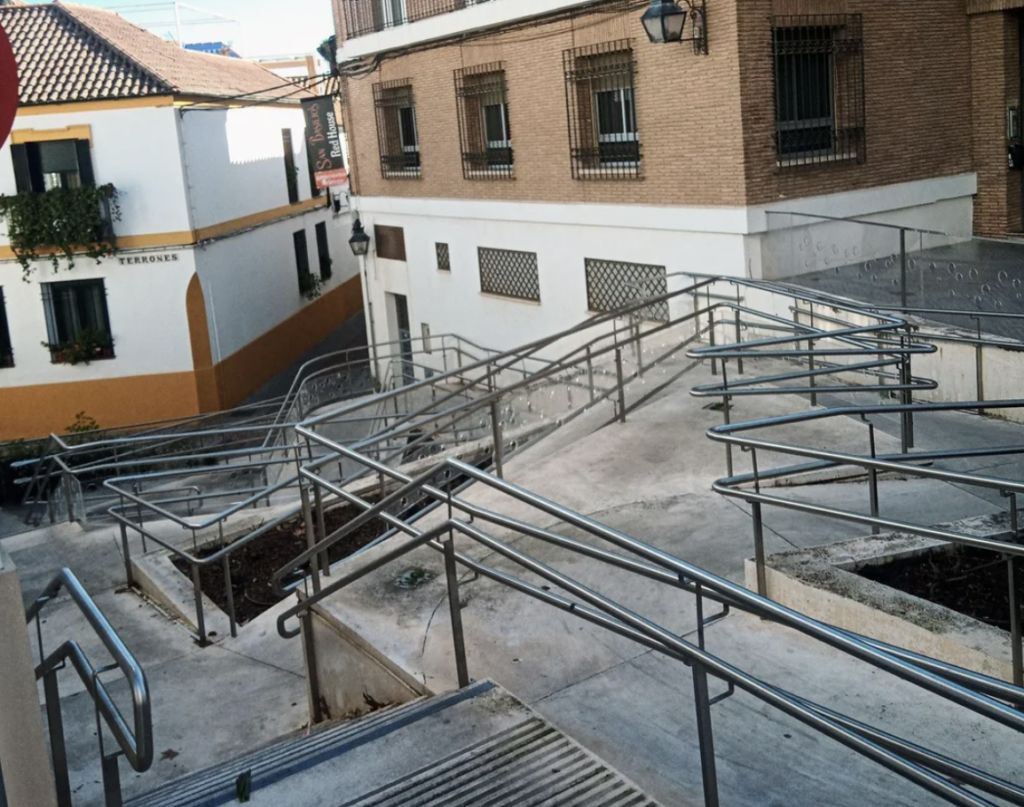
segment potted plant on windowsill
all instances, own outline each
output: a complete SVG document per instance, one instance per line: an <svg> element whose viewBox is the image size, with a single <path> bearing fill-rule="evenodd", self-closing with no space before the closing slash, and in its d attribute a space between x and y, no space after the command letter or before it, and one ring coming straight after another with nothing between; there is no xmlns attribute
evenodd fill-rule
<svg viewBox="0 0 1024 807"><path fill-rule="evenodd" d="M108 333L91 329L84 329L78 333L74 339L63 343L52 344L44 341L42 345L50 351L52 363L73 365L82 364L88 364L93 360L114 359L113 340Z"/></svg>
<svg viewBox="0 0 1024 807"><path fill-rule="evenodd" d="M0 218L7 222L11 249L22 268L26 282L33 269L33 262L41 257L50 257L55 273L59 269L61 257L67 261L67 270L73 268L76 252L97 260L112 255L117 251L112 222L121 220L117 189L112 184L98 186L83 186L75 188L56 188L43 193L25 192L10 196L0 195Z"/></svg>
<svg viewBox="0 0 1024 807"><path fill-rule="evenodd" d="M321 281L319 277L309 272L306 272L299 275L299 286L302 296L311 301L316 299L321 296Z"/></svg>

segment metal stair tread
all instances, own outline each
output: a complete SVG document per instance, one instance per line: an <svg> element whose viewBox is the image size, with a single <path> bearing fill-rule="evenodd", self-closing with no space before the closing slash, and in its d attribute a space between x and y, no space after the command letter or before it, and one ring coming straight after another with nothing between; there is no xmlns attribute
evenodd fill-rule
<svg viewBox="0 0 1024 807"><path fill-rule="evenodd" d="M342 803L337 807L583 807L658 807L657 803L583 747L538 717L530 717L522 723L361 797Z"/></svg>
<svg viewBox="0 0 1024 807"><path fill-rule="evenodd" d="M126 802L126 807L214 807L232 802L235 798L235 781L241 773L252 769L254 785L278 781L295 773L297 767L307 768L458 704L494 689L492 681L481 681L466 689L420 699L355 720L322 728L305 735L292 735L245 755L191 773Z"/></svg>

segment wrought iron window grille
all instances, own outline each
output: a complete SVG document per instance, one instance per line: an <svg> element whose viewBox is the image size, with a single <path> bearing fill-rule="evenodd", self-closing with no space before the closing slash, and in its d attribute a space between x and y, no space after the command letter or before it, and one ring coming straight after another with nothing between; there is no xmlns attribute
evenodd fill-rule
<svg viewBox="0 0 1024 807"><path fill-rule="evenodd" d="M567 50L563 54L572 175L574 179L640 179L642 154L636 114L635 63L630 40L618 40L597 45Z"/></svg>
<svg viewBox="0 0 1024 807"><path fill-rule="evenodd" d="M478 247L478 256L481 288L481 292L524 300L540 302L539 272L536 253L494 248Z"/></svg>
<svg viewBox="0 0 1024 807"><path fill-rule="evenodd" d="M373 84L373 89L382 177L386 179L414 179L420 176L421 162L414 95L410 79L392 81Z"/></svg>
<svg viewBox="0 0 1024 807"><path fill-rule="evenodd" d="M449 245L446 243L437 242L435 245L436 253L437 267L438 271L451 272Z"/></svg>
<svg viewBox="0 0 1024 807"><path fill-rule="evenodd" d="M597 312L607 312L634 305L646 298L667 295L667 274L665 266L652 265L600 259L585 258L585 269L589 310ZM663 301L651 305L643 310L643 318L652 321L667 322L669 318L668 302Z"/></svg>
<svg viewBox="0 0 1024 807"><path fill-rule="evenodd" d="M772 20L777 162L781 168L809 165L864 163L866 159L866 130L862 14L829 14L819 15L775 16Z"/></svg>
<svg viewBox="0 0 1024 807"><path fill-rule="evenodd" d="M499 62L456 70L454 74L457 111L464 179L513 179L513 157L504 66Z"/></svg>
<svg viewBox="0 0 1024 807"><path fill-rule="evenodd" d="M340 0L347 38L351 39L430 17L461 10L468 7L492 0Z"/></svg>

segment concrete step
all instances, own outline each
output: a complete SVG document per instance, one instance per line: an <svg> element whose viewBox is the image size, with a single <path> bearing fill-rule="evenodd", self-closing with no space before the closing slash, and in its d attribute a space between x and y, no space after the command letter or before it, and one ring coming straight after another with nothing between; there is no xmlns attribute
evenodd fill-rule
<svg viewBox="0 0 1024 807"><path fill-rule="evenodd" d="M333 725L272 744L266 748L174 781L127 803L125 807L219 807L237 802L237 777L251 770L251 805L300 807L369 807L373 805L465 805L499 807L510 805L602 805L609 807L656 807L655 803L581 747L570 740L492 681L482 681L460 690L380 711L358 720Z"/></svg>

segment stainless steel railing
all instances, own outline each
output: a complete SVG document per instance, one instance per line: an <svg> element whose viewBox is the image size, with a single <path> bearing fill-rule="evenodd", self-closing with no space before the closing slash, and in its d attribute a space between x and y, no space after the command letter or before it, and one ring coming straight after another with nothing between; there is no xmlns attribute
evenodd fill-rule
<svg viewBox="0 0 1024 807"><path fill-rule="evenodd" d="M313 592L278 616L278 631L287 638L303 633L307 652L314 653L311 624L313 607L353 582L425 545L444 554L453 631L455 667L460 687L470 683L459 606L456 564L691 666L706 806L718 804L711 711L713 705L739 688L955 804L978 805L991 803L960 786L965 784L1016 804L1024 804L1024 788L855 720L757 678L711 654L706 647L706 628L737 608L794 629L865 662L1018 731L1024 730L1024 717L1012 707L1024 705L1024 692L1001 682L933 660L919 667L913 656L816 621L521 488L457 460L450 460L413 479L301 426L298 433L336 453L361 462L401 483L401 487L374 505L318 477L315 468L303 467L302 474L311 482L365 509L363 514L341 530L348 531L378 517L412 538L351 572L313 586ZM538 539L608 565L695 594L698 625L696 645L542 563L506 541L499 541L479 527L482 522ZM544 514L552 520L573 526L627 554L610 551L473 504L444 488L457 475L468 477ZM499 570L456 550L455 534L473 540L573 596L564 596ZM448 510L448 518L430 530L421 530L396 515L418 496L427 496ZM709 696L708 676L723 680L728 688L722 696ZM722 612L705 617L704 598L725 605ZM296 559L296 564L309 560L324 548L318 544ZM300 619L298 630L287 625L293 617ZM289 570L283 569L277 578L280 584ZM945 777L955 772L955 783Z"/></svg>
<svg viewBox="0 0 1024 807"><path fill-rule="evenodd" d="M71 807L72 797L57 673L70 661L94 704L106 807L121 807L121 792L118 759L122 754L135 771L144 772L150 768L154 754L150 694L145 672L70 569L65 568L46 586L26 612L26 623L35 622L40 662L36 669L36 677L43 680L46 712L57 795L59 807ZM95 667L76 640L66 640L48 653L44 648L41 614L46 604L55 598L63 589L67 592L113 660L112 664ZM102 679L103 674L118 670L129 684L132 704L132 721L130 725L119 710ZM114 739L118 748L110 753L104 748L104 725Z"/></svg>
<svg viewBox="0 0 1024 807"><path fill-rule="evenodd" d="M913 534L998 553L1006 559L1012 677L1016 686L1024 688L1024 628L1017 588L1023 549L1018 522L1017 495L1024 492L1024 483L1007 478L928 467L941 461L1024 455L1024 444L914 452L913 419L940 412L981 412L995 408L1005 411L1024 409L1024 399L941 403L914 403L912 395L936 385L911 375L911 356L927 352L918 349L919 334L888 343L878 335L899 331L903 323L879 312L877 325L852 325L848 320L820 311L823 306L834 312L863 317L863 312L842 300L819 294L809 295L789 287L732 281L736 284L754 286L794 301L790 308L794 319L784 335L691 349L692 357L717 360L722 369L722 382L697 386L690 391L695 396L721 398L727 407L732 396L776 395L782 393L807 395L813 405L818 395L833 393L849 397L867 392L900 393L898 404L847 405L737 423L726 422L708 431L709 438L727 446L726 476L713 483L713 490L727 497L742 500L751 507L758 593L767 594L763 507L773 507L862 524L877 534L883 529ZM1006 539L984 538L962 532L882 516L878 475L884 472L998 492L1009 502L1010 530ZM868 481L865 511L810 502L766 492L765 487L812 472L840 468L860 469ZM776 427L815 423L849 417L864 420L868 426L864 453L822 448L762 437L757 432ZM876 449L874 416L900 417L901 451L897 454L879 454ZM768 358L786 360L800 367L792 372L729 378L726 365L730 362L751 364ZM893 383L865 383L849 379L850 371L876 372L894 362L899 368ZM735 447L750 458L751 471L735 474L732 459ZM837 358L884 352L875 361L853 364L837 363ZM764 455L798 458L797 464L765 468ZM830 347L835 341L852 339L862 346L852 351ZM749 317L758 313L724 302L723 306ZM820 379L827 377L834 379L823 387Z"/></svg>

